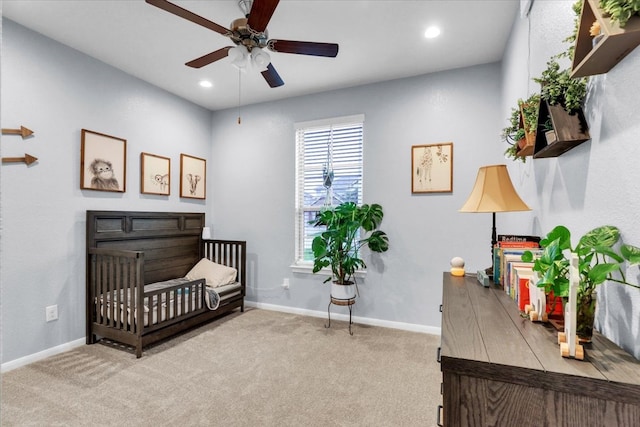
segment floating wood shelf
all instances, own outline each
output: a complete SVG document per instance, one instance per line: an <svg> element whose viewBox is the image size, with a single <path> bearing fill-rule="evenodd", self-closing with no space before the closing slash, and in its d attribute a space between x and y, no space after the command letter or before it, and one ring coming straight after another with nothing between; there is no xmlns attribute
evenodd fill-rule
<svg viewBox="0 0 640 427"><path fill-rule="evenodd" d="M640 17L636 15L632 16L623 28L609 18L603 16L603 12L598 5L598 0L585 0L579 24L576 40L571 76L573 78L606 73L640 44ZM592 43L593 38L590 34L590 27L596 21L600 23L602 38L594 47Z"/></svg>
<svg viewBox="0 0 640 427"><path fill-rule="evenodd" d="M538 120L538 131L536 136L535 147L533 157L538 158L557 157L578 145L590 139L587 123L582 109L573 114L569 114L560 104L550 105L545 101L540 102L540 108ZM556 141L549 145L545 137L544 124L549 116L551 120L552 125L556 135Z"/></svg>

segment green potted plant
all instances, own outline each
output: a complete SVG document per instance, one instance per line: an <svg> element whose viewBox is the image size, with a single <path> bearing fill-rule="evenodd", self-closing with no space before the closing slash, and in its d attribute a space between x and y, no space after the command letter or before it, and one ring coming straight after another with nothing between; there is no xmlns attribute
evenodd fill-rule
<svg viewBox="0 0 640 427"><path fill-rule="evenodd" d="M612 22L618 22L619 27L624 28L630 18L635 15L640 15L640 1L636 0L599 0L599 6L610 18Z"/></svg>
<svg viewBox="0 0 640 427"><path fill-rule="evenodd" d="M547 62L547 67L542 73L541 77L532 79L536 82L541 84L541 98L550 105L556 105L560 104L569 114L574 114L582 108L586 95L586 78L571 78L569 69L560 70L560 66L554 57Z"/></svg>
<svg viewBox="0 0 640 427"><path fill-rule="evenodd" d="M364 261L360 256L360 249L366 245L372 252L386 252L389 247L387 234L378 228L383 218L383 208L378 204L364 204L359 206L352 202L345 202L332 209L328 209L320 212L315 220L311 221L311 225L327 228L312 240L312 249L314 257L313 273L319 273L323 268L330 267L333 274L323 282L333 281L331 294L332 298L343 299L350 299L355 298L355 285L353 279L356 270L367 267Z"/></svg>
<svg viewBox="0 0 640 427"><path fill-rule="evenodd" d="M504 151L505 156L514 160L519 160L526 163L526 157L522 156L518 156L518 151L522 148L518 142L525 140L525 129L520 126L520 110L512 107L509 119L509 126L503 128L501 135L502 140L509 144L508 148Z"/></svg>
<svg viewBox="0 0 640 427"><path fill-rule="evenodd" d="M544 123L540 125L541 130L545 133L545 138L547 142L548 146L554 143L557 139L557 137L550 117L548 115L547 118Z"/></svg>
<svg viewBox="0 0 640 427"><path fill-rule="evenodd" d="M535 134L537 133L538 121L539 108L540 100L540 94L534 93L525 100L520 99L518 102L522 112L523 121L523 125L526 133L532 135L532 139L535 140Z"/></svg>
<svg viewBox="0 0 640 427"><path fill-rule="evenodd" d="M523 261L534 262L533 270L538 273L539 279L537 286L544 287L546 293L553 291L554 295L567 299L569 288L569 270L571 253L575 253L578 257L578 270L580 279L577 296L577 319L576 332L581 341L586 342L591 340L595 315L597 286L606 281L610 281L628 285L636 288L640 288L637 284L627 283L622 267L625 261L632 265L640 263L640 248L625 244L620 245L618 250L614 247L620 241L620 234L617 227L608 225L595 228L582 236L576 246L572 248L570 231L564 226L559 226L554 228L540 243L543 250L541 255L535 259L531 251L526 252L521 256Z"/></svg>

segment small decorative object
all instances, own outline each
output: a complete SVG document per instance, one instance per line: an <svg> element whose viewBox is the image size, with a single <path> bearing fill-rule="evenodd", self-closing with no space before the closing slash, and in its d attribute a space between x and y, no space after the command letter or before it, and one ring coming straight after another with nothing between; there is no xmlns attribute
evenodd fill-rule
<svg viewBox="0 0 640 427"><path fill-rule="evenodd" d="M145 194L168 195L170 194L170 160L169 158L142 152L140 156L141 162L141 175L140 179L141 187L141 193Z"/></svg>
<svg viewBox="0 0 640 427"><path fill-rule="evenodd" d="M453 142L436 144L412 146L412 193L423 193L452 192L453 168Z"/></svg>
<svg viewBox="0 0 640 427"><path fill-rule="evenodd" d="M595 47L598 43L604 36L605 35L601 33L601 27L599 22L598 21L594 21L590 28L589 33L593 38L592 41L592 46Z"/></svg>
<svg viewBox="0 0 640 427"><path fill-rule="evenodd" d="M576 324L577 318L576 314L577 300L577 290L579 285L580 277L578 266L578 258L576 254L572 254L570 262L570 278L568 302L565 304L564 321L564 332L558 333L558 342L560 345L560 352L562 357L568 357L580 360L584 360L584 351L583 346L578 343L578 339L576 335Z"/></svg>
<svg viewBox="0 0 640 427"><path fill-rule="evenodd" d="M38 159L35 157L25 153L24 157L3 157L2 159L2 163L24 163L28 166L37 161Z"/></svg>
<svg viewBox="0 0 640 427"><path fill-rule="evenodd" d="M100 191L125 192L126 176L126 140L104 134L82 129L81 134L81 154L80 177L80 188Z"/></svg>
<svg viewBox="0 0 640 427"><path fill-rule="evenodd" d="M203 227L202 234L202 239L204 240L208 240L212 238L211 228L209 227Z"/></svg>
<svg viewBox="0 0 640 427"><path fill-rule="evenodd" d="M202 199L206 199L206 160L204 159L184 154L181 154L180 175L180 197L187 198Z"/></svg>
<svg viewBox="0 0 640 427"><path fill-rule="evenodd" d="M539 278L535 275L530 279L529 294L529 304L525 304L524 310L532 322L548 322L548 311L546 305L547 297L543 289L539 288L536 286L531 286L531 281L537 282Z"/></svg>
<svg viewBox="0 0 640 427"><path fill-rule="evenodd" d="M22 126L18 129L2 128L2 134L17 135L21 135L22 139L25 139L33 135L33 131L23 126Z"/></svg>
<svg viewBox="0 0 640 427"><path fill-rule="evenodd" d="M455 257L450 260L451 269L450 271L453 276L464 276L465 274L465 264L464 260L460 257Z"/></svg>

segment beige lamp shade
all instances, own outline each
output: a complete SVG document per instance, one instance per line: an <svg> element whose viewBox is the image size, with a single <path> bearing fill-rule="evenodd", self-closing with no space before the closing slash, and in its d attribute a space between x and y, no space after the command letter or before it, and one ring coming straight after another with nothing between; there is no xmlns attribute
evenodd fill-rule
<svg viewBox="0 0 640 427"><path fill-rule="evenodd" d="M531 210L522 200L516 192L511 181L507 170L506 165L492 165L481 167L478 172L475 184L472 191L467 200L458 212L475 212L479 213L484 212L491 213L500 212L523 211Z"/></svg>

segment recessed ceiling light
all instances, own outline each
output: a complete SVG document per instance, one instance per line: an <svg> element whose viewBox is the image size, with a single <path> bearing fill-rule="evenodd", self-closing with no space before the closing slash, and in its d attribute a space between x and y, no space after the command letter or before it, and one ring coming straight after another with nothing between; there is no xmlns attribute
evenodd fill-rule
<svg viewBox="0 0 640 427"><path fill-rule="evenodd" d="M425 38L434 38L440 35L441 31L437 26L432 26L427 28L424 34Z"/></svg>
<svg viewBox="0 0 640 427"><path fill-rule="evenodd" d="M201 80L199 83L201 87L207 88L211 88L213 85L210 81L206 80Z"/></svg>

